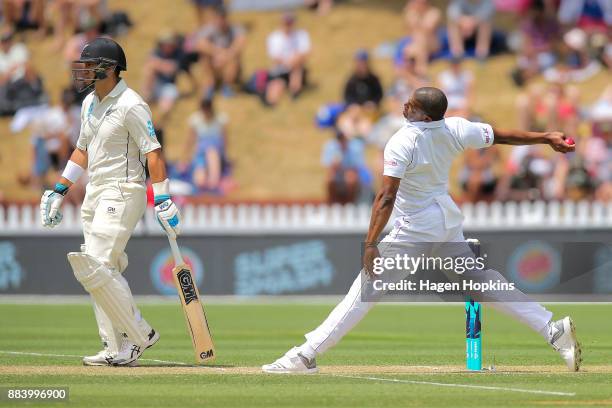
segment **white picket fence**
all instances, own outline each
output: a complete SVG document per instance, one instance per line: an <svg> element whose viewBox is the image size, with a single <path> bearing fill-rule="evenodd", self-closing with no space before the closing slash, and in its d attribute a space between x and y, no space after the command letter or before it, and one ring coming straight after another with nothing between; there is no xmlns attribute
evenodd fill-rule
<svg viewBox="0 0 612 408"><path fill-rule="evenodd" d="M369 223L371 207L367 205L294 205L230 204L224 205L187 205L182 208L184 235L295 234L320 233L361 233L366 231ZM463 204L462 209L465 219L464 228L469 231L490 230L612 229L612 202L560 202L520 202ZM59 227L49 231L41 226L38 206L23 206L12 205L5 207L0 206L0 235L73 235L82 233L79 208L68 206L63 207L64 219ZM161 230L154 217L153 210L149 208L135 231L135 235L160 235Z"/></svg>

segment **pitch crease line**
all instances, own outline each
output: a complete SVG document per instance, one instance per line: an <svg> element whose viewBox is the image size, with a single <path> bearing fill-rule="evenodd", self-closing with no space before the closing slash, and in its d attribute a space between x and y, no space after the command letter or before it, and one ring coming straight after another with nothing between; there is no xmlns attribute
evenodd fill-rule
<svg viewBox="0 0 612 408"><path fill-rule="evenodd" d="M0 350L0 354L17 355L31 356L46 357L73 358L82 358L85 356L76 355L62 354L44 353L30 352L8 351L4 350ZM189 364L181 362L153 359L141 358L140 361L146 361L167 364L179 365L184 366L192 366Z"/></svg>
<svg viewBox="0 0 612 408"><path fill-rule="evenodd" d="M446 383L412 380L407 380L391 378L368 377L360 376L355 376L335 374L328 374L331 376L343 378L372 380L373 381L381 381L421 385L426 385L448 387L464 388L489 390L536 394L563 396L568 396L572 397L576 395L576 393L554 391L536 390L495 386L473 385L466 384Z"/></svg>

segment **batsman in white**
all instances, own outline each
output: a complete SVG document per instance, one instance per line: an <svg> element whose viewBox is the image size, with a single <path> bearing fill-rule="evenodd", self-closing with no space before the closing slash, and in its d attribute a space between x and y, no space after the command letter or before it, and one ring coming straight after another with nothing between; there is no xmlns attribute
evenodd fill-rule
<svg viewBox="0 0 612 408"><path fill-rule="evenodd" d="M81 112L81 127L77 145L60 179L53 190L45 191L41 200L41 214L43 226L54 228L62 221L61 204L70 187L87 169L89 178L81 211L84 239L80 252L71 252L67 256L76 278L91 296L99 331L104 348L95 355L84 357L83 365L112 365L119 366L134 365L143 352L159 340L159 335L142 316L135 303L129 286L122 274L129 262L124 250L136 225L143 215L146 207L145 162L148 167L155 196L155 209L158 221L170 236L177 236L180 226L180 215L177 207L170 198L168 181L160 145L156 137L149 107L138 94L127 86L119 74L127 69L126 57L120 45L108 38L96 38L86 45L73 69L73 78L78 90L94 89L83 101Z"/></svg>
<svg viewBox="0 0 612 408"><path fill-rule="evenodd" d="M319 327L305 335L306 342L290 350L275 362L262 366L263 371L270 373L316 373L317 369L315 358L332 347L360 321L376 303L364 300L362 295L370 290L366 283L373 275L374 259L380 257L379 249L386 257L387 249L396 245L409 256L418 257L424 253L432 253L434 244L447 242L454 243L465 252L469 250L462 231L463 215L448 193L448 178L453 159L467 148L486 148L495 143L515 145L548 144L557 152L566 153L574 150L573 144L569 144L563 134L558 132L541 133L495 129L488 124L471 122L459 117L444 118L447 107L447 99L443 92L434 87L424 87L416 90L404 107L405 125L391 137L384 151L384 163L383 184L375 199L363 258L364 268L354 282L346 296ZM571 371L578 371L581 360L581 349L576 339L573 321L568 317L553 322L552 313L539 304L532 301L522 292L515 290L507 294L489 293L492 306L508 314L542 335L562 357ZM494 281L506 281L498 271L487 269L478 272L478 276ZM393 230L380 242L376 242L394 210L395 216Z"/></svg>

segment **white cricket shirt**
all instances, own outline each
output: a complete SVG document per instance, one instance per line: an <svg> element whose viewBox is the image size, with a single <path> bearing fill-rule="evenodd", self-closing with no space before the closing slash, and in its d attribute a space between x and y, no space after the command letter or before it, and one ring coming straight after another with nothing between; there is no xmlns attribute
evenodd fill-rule
<svg viewBox="0 0 612 408"><path fill-rule="evenodd" d="M98 185L114 182L134 182L145 183L145 155L150 152L161 147L157 140L151 117L151 112L148 106L138 94L127 86L124 80L120 80L113 89L101 102L93 91L83 101L81 112L81 129L77 144L78 149L87 151L88 161L88 172L90 183Z"/></svg>
<svg viewBox="0 0 612 408"><path fill-rule="evenodd" d="M452 228L462 223L463 217L459 209L448 194L448 187L450 167L455 157L467 148L484 148L492 145L494 138L492 127L488 124L472 122L462 118L453 117L430 122L408 122L392 136L384 150L384 175L401 178L401 180L394 207L395 217L405 217L418 212L437 202L444 213L446 228Z"/></svg>

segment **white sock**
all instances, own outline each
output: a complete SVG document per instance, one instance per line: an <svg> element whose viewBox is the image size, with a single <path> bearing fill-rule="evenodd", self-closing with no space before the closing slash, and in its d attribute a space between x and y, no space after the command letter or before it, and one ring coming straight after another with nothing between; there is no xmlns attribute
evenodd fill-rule
<svg viewBox="0 0 612 408"><path fill-rule="evenodd" d="M302 355L310 360L314 359L316 356L316 351L306 342L300 346L299 347L300 351Z"/></svg>

